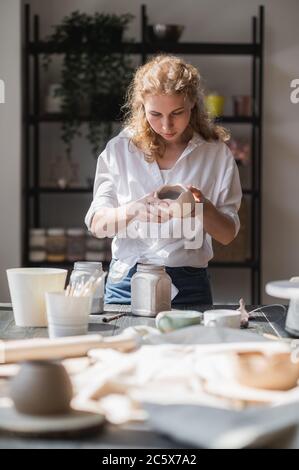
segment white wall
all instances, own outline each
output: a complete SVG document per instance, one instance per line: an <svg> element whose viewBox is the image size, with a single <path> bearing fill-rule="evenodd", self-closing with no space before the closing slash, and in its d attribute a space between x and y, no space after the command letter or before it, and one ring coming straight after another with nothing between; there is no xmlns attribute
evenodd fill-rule
<svg viewBox="0 0 299 470"><path fill-rule="evenodd" d="M0 105L0 159L1 163L0 178L0 302L9 300L5 268L19 266L21 261L21 211L20 207L21 191L21 80L21 0L0 0L0 78L5 82L5 103Z"/></svg>
<svg viewBox="0 0 299 470"><path fill-rule="evenodd" d="M269 280L289 277L299 273L299 252L296 248L299 230L299 211L298 206L299 186L297 182L299 171L299 135L298 131L299 105L291 104L289 99L291 79L299 77L298 48L299 35L298 30L299 4L298 0L250 0L186 0L182 2L178 0L171 0L171 9L169 0L152 0L147 2L150 22L180 23L186 26L182 41L249 41L251 30L250 17L257 13L259 4L265 4L266 22L265 48L264 89L263 193L263 249L262 253L263 285ZM63 16L76 9L92 12L97 10L118 13L130 12L137 15L128 34L140 40L140 0L128 0L124 2L117 0L53 0L30 0L32 11L41 15L41 30L45 35L49 33L51 25L59 22ZM218 90L227 95L234 93L245 93L250 91L250 71L248 59L233 57L189 57L199 67L209 88ZM230 271L232 290L226 288L227 284L222 282L222 277L227 278L227 272L216 270L215 275L215 286L214 291L219 301L236 301L240 295L248 296L246 273ZM1 241L1 251L18 244L17 241L4 245ZM273 301L264 295L264 301ZM16 173L12 173L12 178L16 179ZM4 1L4 6L12 2ZM11 28L14 35L17 29Z"/></svg>

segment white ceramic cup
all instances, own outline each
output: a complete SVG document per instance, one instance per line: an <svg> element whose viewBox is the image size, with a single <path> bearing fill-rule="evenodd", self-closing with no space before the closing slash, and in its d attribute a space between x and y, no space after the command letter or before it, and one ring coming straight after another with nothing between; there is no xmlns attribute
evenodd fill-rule
<svg viewBox="0 0 299 470"><path fill-rule="evenodd" d="M45 296L46 298L46 307L49 332L49 337L52 338L67 336L74 336L87 334L88 328L89 313L91 308L92 296L82 296L78 297L72 296L65 296L63 292L47 292Z"/></svg>
<svg viewBox="0 0 299 470"><path fill-rule="evenodd" d="M237 329L240 328L241 322L241 313L240 311L225 309L220 309L216 310L208 310L204 312L204 326L216 326L233 328Z"/></svg>
<svg viewBox="0 0 299 470"><path fill-rule="evenodd" d="M17 326L28 327L47 327L47 322L45 300L45 291L63 291L67 274L67 270L63 269L49 268L15 268L6 270L15 322Z"/></svg>

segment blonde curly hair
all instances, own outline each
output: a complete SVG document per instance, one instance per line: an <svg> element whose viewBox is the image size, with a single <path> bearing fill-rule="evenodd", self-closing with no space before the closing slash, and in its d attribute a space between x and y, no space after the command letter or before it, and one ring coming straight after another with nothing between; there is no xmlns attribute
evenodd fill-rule
<svg viewBox="0 0 299 470"><path fill-rule="evenodd" d="M165 150L165 144L158 134L152 129L146 118L144 106L144 98L146 94L165 94L169 95L174 94L182 94L195 104L192 109L189 125L189 129L198 133L207 141L211 141L215 140L226 141L230 138L228 131L224 128L215 124L209 117L204 104L204 91L201 82L201 78L197 69L180 58L168 55L158 55L143 65L138 68L128 89L126 98L126 102L123 108L126 113L124 123L132 132L132 136L131 141L140 149L144 152L146 161L153 162L158 157L162 158Z"/></svg>

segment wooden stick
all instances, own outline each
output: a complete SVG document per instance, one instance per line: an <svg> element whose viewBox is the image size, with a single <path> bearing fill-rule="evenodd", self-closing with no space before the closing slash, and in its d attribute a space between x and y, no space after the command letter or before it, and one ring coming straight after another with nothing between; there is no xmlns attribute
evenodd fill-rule
<svg viewBox="0 0 299 470"><path fill-rule="evenodd" d="M103 317L103 322L107 323L117 319L121 317L126 315L127 313L128 312L124 312L120 313L120 314L109 317Z"/></svg>
<svg viewBox="0 0 299 470"><path fill-rule="evenodd" d="M136 348L138 344L135 339L123 339L116 336L104 339L101 335L86 335L51 339L45 338L34 338L23 340L0 341L0 362L1 364L32 360L50 360L71 357L85 356L90 349L105 348L119 349L123 351L129 351Z"/></svg>

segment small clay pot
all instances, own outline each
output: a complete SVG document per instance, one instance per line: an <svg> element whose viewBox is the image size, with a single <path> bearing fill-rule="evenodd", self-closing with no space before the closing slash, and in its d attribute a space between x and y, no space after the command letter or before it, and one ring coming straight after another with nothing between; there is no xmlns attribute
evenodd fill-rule
<svg viewBox="0 0 299 470"><path fill-rule="evenodd" d="M18 373L11 382L10 392L10 396L13 401L16 408L20 413L32 415L63 415L71 412L70 403L73 393L70 379L64 367L60 363L51 361L29 361L23 363Z"/></svg>
<svg viewBox="0 0 299 470"><path fill-rule="evenodd" d="M184 186L180 184L175 185L165 185L158 189L156 193L157 198L168 203L168 210L172 213L173 217L178 218L189 216L193 209L194 209L195 203L194 197L191 191Z"/></svg>

